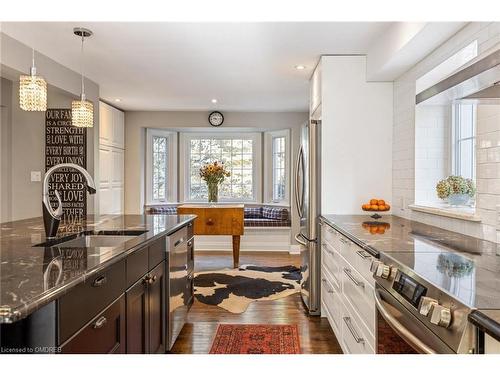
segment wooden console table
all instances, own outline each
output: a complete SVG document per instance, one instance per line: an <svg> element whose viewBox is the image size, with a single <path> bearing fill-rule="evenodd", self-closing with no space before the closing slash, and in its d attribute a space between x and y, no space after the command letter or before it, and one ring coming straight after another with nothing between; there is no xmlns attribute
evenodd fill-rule
<svg viewBox="0 0 500 375"><path fill-rule="evenodd" d="M239 205L182 205L177 207L177 214L193 214L198 216L194 221L194 235L232 235L233 263L233 267L236 268L239 266L240 236L244 234L244 204Z"/></svg>

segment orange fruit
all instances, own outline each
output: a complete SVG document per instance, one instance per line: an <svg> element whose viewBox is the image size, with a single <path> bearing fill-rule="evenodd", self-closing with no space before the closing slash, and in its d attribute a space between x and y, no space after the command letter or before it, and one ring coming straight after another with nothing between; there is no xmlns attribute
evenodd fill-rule
<svg viewBox="0 0 500 375"><path fill-rule="evenodd" d="M389 204L385 204L385 206L386 210L390 210L390 205Z"/></svg>
<svg viewBox="0 0 500 375"><path fill-rule="evenodd" d="M377 204L380 206L384 206L385 205L385 201L383 200L378 200Z"/></svg>
<svg viewBox="0 0 500 375"><path fill-rule="evenodd" d="M375 227L370 227L370 233L372 234L376 234L377 232L377 228Z"/></svg>
<svg viewBox="0 0 500 375"><path fill-rule="evenodd" d="M385 229L382 227L378 229L378 233L380 234L384 234L385 233Z"/></svg>
<svg viewBox="0 0 500 375"><path fill-rule="evenodd" d="M370 206L371 210L377 211L379 210L379 206L375 204L374 204Z"/></svg>
<svg viewBox="0 0 500 375"><path fill-rule="evenodd" d="M376 199L371 199L370 201L370 205L376 205L378 204L378 200Z"/></svg>

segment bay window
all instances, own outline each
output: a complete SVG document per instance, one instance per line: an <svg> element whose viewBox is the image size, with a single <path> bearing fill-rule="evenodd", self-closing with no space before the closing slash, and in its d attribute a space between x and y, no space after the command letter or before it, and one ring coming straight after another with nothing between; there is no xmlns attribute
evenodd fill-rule
<svg viewBox="0 0 500 375"><path fill-rule="evenodd" d="M183 151L181 153L181 171L184 175L183 200L193 202L206 201L208 193L206 184L199 175L200 168L205 164L215 162L222 162L231 173L230 177L226 178L219 188L219 201L233 201L258 202L260 198L260 139L260 133L228 133L215 135L211 133L181 134Z"/></svg>

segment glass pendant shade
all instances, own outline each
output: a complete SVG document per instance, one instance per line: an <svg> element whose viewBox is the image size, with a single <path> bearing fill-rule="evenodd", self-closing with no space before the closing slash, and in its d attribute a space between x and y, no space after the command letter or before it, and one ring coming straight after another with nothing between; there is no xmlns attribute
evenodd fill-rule
<svg viewBox="0 0 500 375"><path fill-rule="evenodd" d="M83 98L79 100L72 101L72 125L78 127L83 127L88 128L93 127L93 103Z"/></svg>
<svg viewBox="0 0 500 375"><path fill-rule="evenodd" d="M93 102L86 100L85 94L84 75L83 63L84 41L86 37L90 37L93 33L89 30L84 28L74 28L73 33L81 38L81 95L80 100L76 100L72 101L72 125L76 127L87 128L93 128Z"/></svg>
<svg viewBox="0 0 500 375"><path fill-rule="evenodd" d="M47 84L44 78L36 75L36 70L32 67L30 75L21 75L19 83L19 91L20 109L27 111L46 111L47 107Z"/></svg>

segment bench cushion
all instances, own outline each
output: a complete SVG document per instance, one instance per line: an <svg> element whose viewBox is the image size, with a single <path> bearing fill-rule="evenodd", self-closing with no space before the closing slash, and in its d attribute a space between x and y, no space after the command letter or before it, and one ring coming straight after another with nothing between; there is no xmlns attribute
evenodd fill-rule
<svg viewBox="0 0 500 375"><path fill-rule="evenodd" d="M152 214L157 214L176 215L177 213L177 207L173 206L159 206L155 207L150 207L149 209L149 213Z"/></svg>
<svg viewBox="0 0 500 375"><path fill-rule="evenodd" d="M263 218L245 218L244 221L244 226L247 227L290 227L292 223L288 220L284 221L285 220L275 220Z"/></svg>

